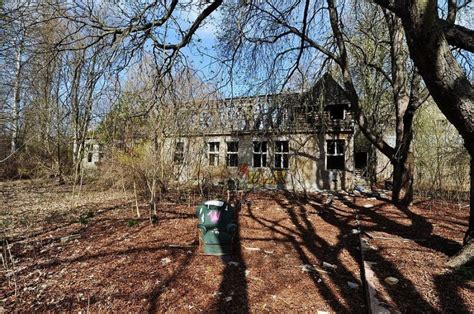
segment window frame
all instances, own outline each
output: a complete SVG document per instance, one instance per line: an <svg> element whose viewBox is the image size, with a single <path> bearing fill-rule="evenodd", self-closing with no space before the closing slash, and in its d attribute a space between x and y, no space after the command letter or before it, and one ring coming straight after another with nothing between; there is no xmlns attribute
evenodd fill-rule
<svg viewBox="0 0 474 314"><path fill-rule="evenodd" d="M275 169L283 170L288 169L289 169L289 154L290 148L289 141L287 140L279 140L274 142L274 162L273 164ZM280 167L277 166L277 162L279 159ZM284 148L284 144L282 144L286 142L286 151ZM286 161L286 165L285 167L285 163Z"/></svg>
<svg viewBox="0 0 474 314"><path fill-rule="evenodd" d="M345 148L346 144L344 139L329 139L327 140L326 141L326 170L344 170L346 169L345 156ZM342 156L342 168L329 168L328 165L329 164L328 159L332 157L335 158L341 158ZM334 142L334 152L330 152L329 150L330 146L330 142ZM337 145L340 144L342 145Z"/></svg>
<svg viewBox="0 0 474 314"><path fill-rule="evenodd" d="M227 148L226 155L226 166L229 167L238 167L239 165L239 141L234 140L232 141L226 141ZM236 148L235 152L234 150L229 150L231 144L236 144ZM236 161L236 163L235 165L231 164L232 161ZM232 158L232 157L236 158L235 160L233 159Z"/></svg>
<svg viewBox="0 0 474 314"><path fill-rule="evenodd" d="M252 167L255 168L268 168L268 141L264 140L257 140L252 142ZM255 162L256 158L258 158L260 165L256 166ZM259 145L259 150L256 150L256 145ZM265 147L265 149L264 150L261 148Z"/></svg>
<svg viewBox="0 0 474 314"><path fill-rule="evenodd" d="M175 143L175 149L173 157L173 162L177 165L182 165L184 162L184 158L185 144L183 141L179 141Z"/></svg>
<svg viewBox="0 0 474 314"><path fill-rule="evenodd" d="M219 160L220 142L218 141L209 141L208 143L207 141L208 155L208 165L212 167L219 166ZM212 148L214 144L215 145L214 148L218 148L215 150L211 150L211 146ZM213 161L212 163L210 162ZM212 155L212 159L211 157Z"/></svg>

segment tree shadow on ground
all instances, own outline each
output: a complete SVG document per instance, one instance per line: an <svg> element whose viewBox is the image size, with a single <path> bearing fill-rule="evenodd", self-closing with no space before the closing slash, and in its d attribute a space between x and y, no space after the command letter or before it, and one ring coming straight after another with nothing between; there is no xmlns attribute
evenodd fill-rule
<svg viewBox="0 0 474 314"><path fill-rule="evenodd" d="M474 279L474 262L456 270L448 271L446 273L439 275L434 278L434 282L439 295L441 305L444 311L451 313L472 313L473 309L468 307L463 299L458 292L458 288L463 285L467 290L472 289L472 283Z"/></svg>
<svg viewBox="0 0 474 314"><path fill-rule="evenodd" d="M239 200L235 205L236 213L235 220L238 226L235 235L233 247L233 254L220 257L225 266L222 276L223 276L217 295L217 300L208 307L207 311L216 311L219 313L249 313L248 289L246 275L246 264L242 254L241 236L240 238L241 230L239 220L241 209L241 204Z"/></svg>
<svg viewBox="0 0 474 314"><path fill-rule="evenodd" d="M316 289L332 308L338 312L366 312L362 290L353 289L348 286L348 282L360 283L359 278L344 265L339 258L344 248L359 262L357 246L357 239L353 237L346 237L352 227L349 223L352 217L342 216L332 223L337 227L339 232L337 245L332 245L325 239L318 234L317 227L310 220L308 216L315 213L309 213L304 206L308 200L299 200L297 195L289 193L272 195L275 202L284 209L290 220L295 226L297 230L292 230L275 221L258 216L253 209L249 207L249 216L263 227L269 229L275 234L283 238L297 253L302 264L311 266L315 257L320 263L325 262L333 265L338 268L324 277L311 271L307 272ZM343 299L336 295L332 286L336 287ZM317 212L322 212L322 207L314 204ZM276 238L272 240L283 241Z"/></svg>
<svg viewBox="0 0 474 314"><path fill-rule="evenodd" d="M194 257L196 256L197 250L195 247L190 254L185 255L177 269L167 278L154 288L147 298L148 302L148 310L147 308L148 313L154 313L158 312L158 302L161 295L169 285L170 285L179 278L179 277L187 268L191 262Z"/></svg>
<svg viewBox="0 0 474 314"><path fill-rule="evenodd" d="M11 238L7 237L7 239L13 247L15 243L20 242L30 241L34 239L42 236L48 233L56 232L62 229L64 229L78 223L78 220L72 220L68 222L60 221L52 221L48 220L49 224L53 224L53 226L45 228L26 234L16 236ZM128 204L128 202L124 204L119 204L114 206L110 206L105 208L101 208L93 213L93 217L98 217L104 215L109 212L118 209L125 208ZM51 238L41 240L41 245L45 245L59 240L61 236L57 237L49 237ZM86 206L80 206L83 207L88 207Z"/></svg>
<svg viewBox="0 0 474 314"><path fill-rule="evenodd" d="M394 235L414 242L422 247L439 252L448 256L454 254L461 246L458 242L433 234L433 225L423 216L415 213L407 207L393 205L387 199L377 198L385 203L368 208L356 204L355 199L349 200L346 195L336 194L335 196L344 204L359 214L360 220L364 222L363 231L370 236L369 232L382 232ZM434 312L438 310L428 303L412 281L405 277L399 270L404 265L396 265L382 256L378 251L370 250L366 255L366 259L376 263L373 267L381 283L385 277L390 276L400 279L401 287L386 287L386 290L400 311L412 311L416 306L416 311L427 312ZM463 284L463 280L453 280L452 275L446 274L433 278L443 310L454 309L458 312L470 312L468 307L458 293L457 286L453 283ZM402 214L395 218L404 218L410 221L409 225L401 224L383 214L384 206L391 206ZM425 266L429 267L428 259Z"/></svg>
<svg viewBox="0 0 474 314"><path fill-rule="evenodd" d="M314 274L308 273L314 284L316 289L335 311L363 311L360 306L364 303L362 292L348 289L347 281L359 282L359 277L342 263L341 256L344 250L348 251L354 260L358 261L361 274L363 271L361 261L358 237L350 232L356 227L355 217L358 212L361 220L371 220L375 224L365 230L370 231L378 231L391 232L401 237L420 238L417 243L423 246L446 254L455 250L460 245L454 241L432 234L433 227L425 218L412 212L406 208L399 209L412 223L407 226L398 223L377 212L383 210L383 206L376 206L369 209L356 205L354 201L349 201L342 195L335 194L334 197L339 199L347 207L341 210L331 202L326 204L316 195L310 195L301 198L297 195L287 192L283 194L277 194L272 197L285 210L290 220L296 227L296 232L292 232L277 222L256 215L251 208L248 215L263 227L270 229L275 233L286 238L298 254L303 264L311 264L311 257L315 258L320 262L327 262L337 266L337 272L331 275L329 283L318 281ZM377 252L373 252L371 257L377 264L377 269L383 270L381 281L388 275L399 278L403 285L396 288L387 289L390 296L398 308L407 310L416 305L417 310L431 312L436 311L432 304L428 303L412 282L401 273L398 266L387 260ZM331 244L325 239L318 235L318 227L307 218L311 214L304 205L310 205L317 214L327 223L335 227L337 234L337 243ZM469 310L454 290L448 291L443 290L442 293L452 294L454 299L459 302L457 309L463 311ZM335 285L342 296L342 300L335 295L330 288L331 284ZM425 237L430 241L423 241Z"/></svg>
<svg viewBox="0 0 474 314"><path fill-rule="evenodd" d="M449 256L457 252L461 247L460 243L452 240L441 237L433 233L433 225L424 217L414 212L407 206L398 206L392 203L387 198L379 197L375 198L386 203L381 206L377 206L370 208L356 205L354 201L349 201L341 195L337 195L341 202L353 209L358 211L362 218L375 223L375 226L369 228L365 227L365 231L384 231L388 230L393 234L405 238L411 238L419 245L439 252ZM411 225L403 225L391 220L376 211L382 210L385 205L391 205L396 207L398 211L411 221Z"/></svg>
<svg viewBox="0 0 474 314"><path fill-rule="evenodd" d="M30 311L51 312L57 312L72 311L76 309L88 309L84 311L89 313L89 308L97 304L106 305L112 300L119 299L128 304L129 302L141 304L141 311L143 311L143 305L142 301L145 301L145 309L150 313L155 313L161 311L158 307L160 297L175 281L179 280L182 273L186 271L196 255L197 247L189 248L171 248L165 245L158 246L130 248L126 250L103 252L82 256L68 260L58 261L48 264L39 265L40 269L47 271L49 267L60 266L64 269L68 269L65 265L74 264L79 267L83 262L96 261L113 258L115 259L126 256L133 256L160 253L167 254L161 256L170 256L173 260L178 261L172 272L166 276L162 276L162 272L145 274L138 272L133 275L138 277L146 275L146 280L154 283L153 288L147 291L139 288L142 291L136 294L113 293L109 293L107 288L112 283L106 278L115 278L111 281L116 285L118 279L123 285L127 280L127 274L123 274L117 273L117 269L111 268L109 273L105 273L101 276L102 280L96 284L103 289L95 289L91 286L75 287L73 291L69 291L66 295L56 295L56 302L46 302L45 297L52 297L45 294L41 295L35 300L37 304L31 304ZM84 298L78 298L80 294Z"/></svg>
<svg viewBox="0 0 474 314"><path fill-rule="evenodd" d="M348 200L347 195L335 194L334 197L341 201L347 208L324 202L319 195L309 195L303 198L291 193L278 193L270 196L283 210L287 218L295 227L283 226L283 220L273 220L261 215L250 205L244 216L257 222L259 226L272 232L274 237L254 239L260 241L286 242L296 252L302 264L313 264L315 259L321 262L327 262L337 266L337 271L329 271L328 280L319 281L321 275L315 272L306 273L315 288L335 312L365 312L363 291L348 288L347 281L359 283L359 276L343 262L342 257L347 251L358 264L361 271L358 235L351 233L355 226L355 216L358 212L361 220L374 223L364 228L367 232L381 231L407 238L429 239L429 241L417 241L419 245L445 254L460 244L436 235L432 235L433 227L426 218L403 208L398 210L411 221L411 225L402 225L389 216L383 215L383 204L368 208L356 204L355 199ZM178 279L189 267L197 253L195 248L172 248L162 243L155 245L147 240L147 245L121 250L112 250L102 246L103 250L94 254L86 253L78 257L55 260L35 267L48 269L54 266L83 262L104 257L122 256L161 251L171 251L179 260L177 267L157 284L148 295L139 295L147 300L147 309L150 313L159 311L160 298L164 298L163 292ZM217 300L209 305L207 311L230 312L250 312L246 272L246 264L243 258L241 240L243 230L239 228L236 235L235 255L230 259L224 259L225 266ZM439 310L428 303L412 282L399 271L399 266L387 260L379 252L372 252L374 260L378 262L378 267L384 271L379 278L383 279L386 274L400 279L401 285L387 290L398 309L432 312ZM469 309L458 292L454 283L468 284L469 279L463 278L453 282L451 273L445 273L435 277L434 281L443 309L469 313ZM318 216L327 224L334 227L336 241L329 241L321 235L321 228L311 216ZM181 212L170 212L162 219L193 219L194 215ZM102 219L101 226L95 233L104 235L106 230L120 222L110 220L110 224L105 223L107 219ZM89 302L93 304L105 300L93 297ZM138 234L144 226L140 226L129 231ZM239 262L238 266L227 263L230 261ZM242 211L238 210L238 217L242 219ZM127 220L121 220L120 227L127 228L122 222ZM186 255L188 250L192 250L192 254ZM122 299L128 299L125 294ZM307 291L310 298L311 291Z"/></svg>
<svg viewBox="0 0 474 314"><path fill-rule="evenodd" d="M128 204L112 206L95 213L90 218L87 224L78 226L77 221L59 224L55 224L55 226L41 230L25 236L15 238L13 243L9 240L13 254L18 258L22 258L31 255L35 256L40 255L40 251L46 246L53 243L61 243L63 237L72 234L80 234L80 239L84 240L96 236L110 235L112 230L115 232L119 229L127 229L121 239L112 239L101 246L106 248L118 241L122 240L131 234L137 234L145 228L149 226L149 217L134 218L132 217L118 218L104 217L102 216L108 212L119 209L124 209ZM180 211L160 210L158 220L156 226L166 221L175 220L185 220L194 218L194 214L190 214L185 212ZM48 233L56 232L76 224L72 230L69 230L69 232L45 238L40 238ZM139 223L139 226L131 227L127 227L127 224L131 219ZM25 249L24 241L32 242L28 249Z"/></svg>

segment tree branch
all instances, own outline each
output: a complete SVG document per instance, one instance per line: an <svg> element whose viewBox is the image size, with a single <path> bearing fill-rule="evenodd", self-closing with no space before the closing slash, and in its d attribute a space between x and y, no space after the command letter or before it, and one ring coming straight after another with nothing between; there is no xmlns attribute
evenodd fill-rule
<svg viewBox="0 0 474 314"><path fill-rule="evenodd" d="M452 24L447 21L440 19L439 22L443 28L446 39L450 45L466 50L470 52L474 52L474 31L465 27L454 24Z"/></svg>
<svg viewBox="0 0 474 314"><path fill-rule="evenodd" d="M342 72L344 85L347 96L355 113L358 124L364 134L371 143L385 155L390 159L392 159L396 151L387 143L383 139L380 135L371 128L367 120L367 118L360 107L359 102L359 98L352 79L349 69L348 56L342 31L340 27L338 15L334 2L334 0L327 0L330 20L331 27L339 50L340 60L339 64Z"/></svg>
<svg viewBox="0 0 474 314"><path fill-rule="evenodd" d="M457 6L454 10L452 2L457 2L454 0L449 0L450 9L448 8L448 20L438 19L438 23L443 29L446 39L450 45L472 52L474 52L474 31L462 26L454 24L454 20L457 12ZM374 0L375 3L388 10L394 13L404 21L409 15L407 11L408 7L403 1L397 0Z"/></svg>

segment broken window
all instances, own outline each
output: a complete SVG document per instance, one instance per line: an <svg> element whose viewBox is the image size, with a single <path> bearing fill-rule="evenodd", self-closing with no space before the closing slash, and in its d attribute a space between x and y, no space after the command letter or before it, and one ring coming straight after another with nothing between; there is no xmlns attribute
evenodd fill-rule
<svg viewBox="0 0 474 314"><path fill-rule="evenodd" d="M209 166L218 166L219 164L219 142L209 142L208 145L208 150Z"/></svg>
<svg viewBox="0 0 474 314"><path fill-rule="evenodd" d="M275 168L280 169L288 169L289 165L289 158L288 160L289 152L289 145L288 141L276 141L275 144L275 162L274 164Z"/></svg>
<svg viewBox="0 0 474 314"><path fill-rule="evenodd" d="M104 157L104 146L103 144L99 144L98 148L99 146L98 152L99 150L98 159L100 161L102 161Z"/></svg>
<svg viewBox="0 0 474 314"><path fill-rule="evenodd" d="M357 169L363 169L367 167L368 161L368 153L366 152L356 152L354 157L355 167Z"/></svg>
<svg viewBox="0 0 474 314"><path fill-rule="evenodd" d="M179 164L177 165L183 164L184 160L184 142L178 142L175 144L175 148L174 157L173 159L175 164Z"/></svg>
<svg viewBox="0 0 474 314"><path fill-rule="evenodd" d="M327 161L327 169L330 170L343 170L345 169L344 146L344 140L327 140L327 151L326 155Z"/></svg>
<svg viewBox="0 0 474 314"><path fill-rule="evenodd" d="M103 161L105 154L103 145L101 144L99 147L97 159L99 161Z"/></svg>
<svg viewBox="0 0 474 314"><path fill-rule="evenodd" d="M92 163L93 159L93 145L89 143L84 145L84 154L86 155L87 161L88 163Z"/></svg>
<svg viewBox="0 0 474 314"><path fill-rule="evenodd" d="M329 115L330 119L344 119L345 113L345 105L343 104L333 104L335 105L330 105L326 106L325 111L329 112Z"/></svg>
<svg viewBox="0 0 474 314"><path fill-rule="evenodd" d="M267 167L267 142L265 141L254 141L253 144L253 167L257 168L266 167Z"/></svg>
<svg viewBox="0 0 474 314"><path fill-rule="evenodd" d="M238 165L238 144L240 144L236 141L232 141L234 142L227 142L227 148L226 165L229 167L237 167Z"/></svg>
<svg viewBox="0 0 474 314"><path fill-rule="evenodd" d="M293 114L291 117L291 122L294 123L305 123L312 124L316 122L316 110L314 106L298 106L293 108Z"/></svg>

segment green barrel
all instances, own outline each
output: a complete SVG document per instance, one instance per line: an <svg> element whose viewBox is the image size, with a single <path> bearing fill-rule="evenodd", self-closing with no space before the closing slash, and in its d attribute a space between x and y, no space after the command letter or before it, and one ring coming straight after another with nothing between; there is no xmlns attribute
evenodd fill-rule
<svg viewBox="0 0 474 314"><path fill-rule="evenodd" d="M235 209L228 203L223 201L211 200L197 206L196 211L196 215L199 221L198 227L199 231L199 240L202 253L209 255L227 255L232 254L232 245L237 226L234 222L235 218Z"/></svg>

